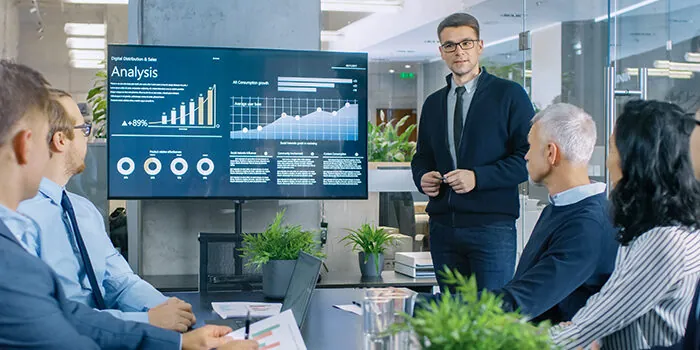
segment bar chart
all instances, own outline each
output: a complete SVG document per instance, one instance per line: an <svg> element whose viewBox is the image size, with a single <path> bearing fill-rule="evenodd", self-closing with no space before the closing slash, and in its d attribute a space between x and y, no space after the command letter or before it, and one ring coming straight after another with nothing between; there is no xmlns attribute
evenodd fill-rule
<svg viewBox="0 0 700 350"><path fill-rule="evenodd" d="M341 85L351 85L355 93L357 90L357 80L353 79L329 78L299 77L278 77L278 91L281 92L317 93L319 89L337 89Z"/></svg>
<svg viewBox="0 0 700 350"><path fill-rule="evenodd" d="M336 141L358 141L358 119L359 108L357 100L307 98L247 97L232 97L232 128L231 139L262 140L291 140Z"/></svg>
<svg viewBox="0 0 700 350"><path fill-rule="evenodd" d="M218 127L217 120L216 107L217 89L215 84L208 88L207 93L200 93L198 97L189 99L189 101L183 101L178 107L174 107L168 112L163 112L160 121L154 122L149 122L149 127L172 128L214 128Z"/></svg>
<svg viewBox="0 0 700 350"><path fill-rule="evenodd" d="M280 347L281 343L279 340L271 340L273 336L273 331L277 330L280 326L279 323L271 326L252 334L252 338L250 339L257 341L259 344L259 349L264 350L274 349Z"/></svg>

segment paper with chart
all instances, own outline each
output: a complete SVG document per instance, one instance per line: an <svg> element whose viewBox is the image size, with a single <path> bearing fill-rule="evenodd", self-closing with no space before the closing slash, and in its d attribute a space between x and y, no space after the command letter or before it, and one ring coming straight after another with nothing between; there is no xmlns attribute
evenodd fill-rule
<svg viewBox="0 0 700 350"><path fill-rule="evenodd" d="M212 309L223 319L234 317L246 317L249 310L251 317L258 317L256 318L272 316L279 314L281 311L282 303L265 303L243 302L212 302Z"/></svg>
<svg viewBox="0 0 700 350"><path fill-rule="evenodd" d="M278 315L270 317L250 325L250 339L255 340L259 343L259 350L307 350L293 314L291 310L287 310ZM235 339L244 339L245 329L241 328L227 335Z"/></svg>

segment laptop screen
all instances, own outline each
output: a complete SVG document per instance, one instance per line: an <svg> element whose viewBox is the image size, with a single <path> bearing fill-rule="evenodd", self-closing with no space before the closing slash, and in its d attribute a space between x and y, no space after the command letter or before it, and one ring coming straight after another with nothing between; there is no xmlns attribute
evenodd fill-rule
<svg viewBox="0 0 700 350"><path fill-rule="evenodd" d="M300 252L294 268L290 283L282 306L282 312L291 309L293 313L298 326L301 327L307 312L311 297L316 285L322 264L322 260L315 257L304 252Z"/></svg>

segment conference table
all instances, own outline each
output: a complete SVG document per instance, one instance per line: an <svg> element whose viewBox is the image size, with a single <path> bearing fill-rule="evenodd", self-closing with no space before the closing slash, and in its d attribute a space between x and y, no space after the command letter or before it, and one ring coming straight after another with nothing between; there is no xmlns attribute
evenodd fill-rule
<svg viewBox="0 0 700 350"><path fill-rule="evenodd" d="M335 271L331 273L324 274L317 286L318 289L329 288L376 288L392 286L395 287L405 287L420 292L430 293L433 287L438 285L435 277L425 278L414 278L397 273L393 271L383 271L380 278L369 278L361 276L359 270L354 271ZM148 282L163 293L188 291L193 292L198 290L198 275L147 275L142 278Z"/></svg>
<svg viewBox="0 0 700 350"><path fill-rule="evenodd" d="M362 349L362 317L333 307L338 304L350 304L354 301L361 302L363 295L363 289L349 289L315 289L310 304L301 332L306 345L309 350L323 349L342 350L353 350ZM203 326L206 322L221 323L222 319L211 309L211 302L236 301L267 302L282 302L278 300L266 300L260 292L211 292L201 296L199 292L175 292L164 294L179 298L191 304L197 320L195 327Z"/></svg>

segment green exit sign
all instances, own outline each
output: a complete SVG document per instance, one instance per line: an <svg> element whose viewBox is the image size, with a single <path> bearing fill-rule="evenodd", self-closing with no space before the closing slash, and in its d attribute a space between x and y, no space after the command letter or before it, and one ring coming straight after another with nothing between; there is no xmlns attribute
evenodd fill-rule
<svg viewBox="0 0 700 350"><path fill-rule="evenodd" d="M407 72L401 72L400 74L400 78L403 79L415 79L415 73Z"/></svg>

